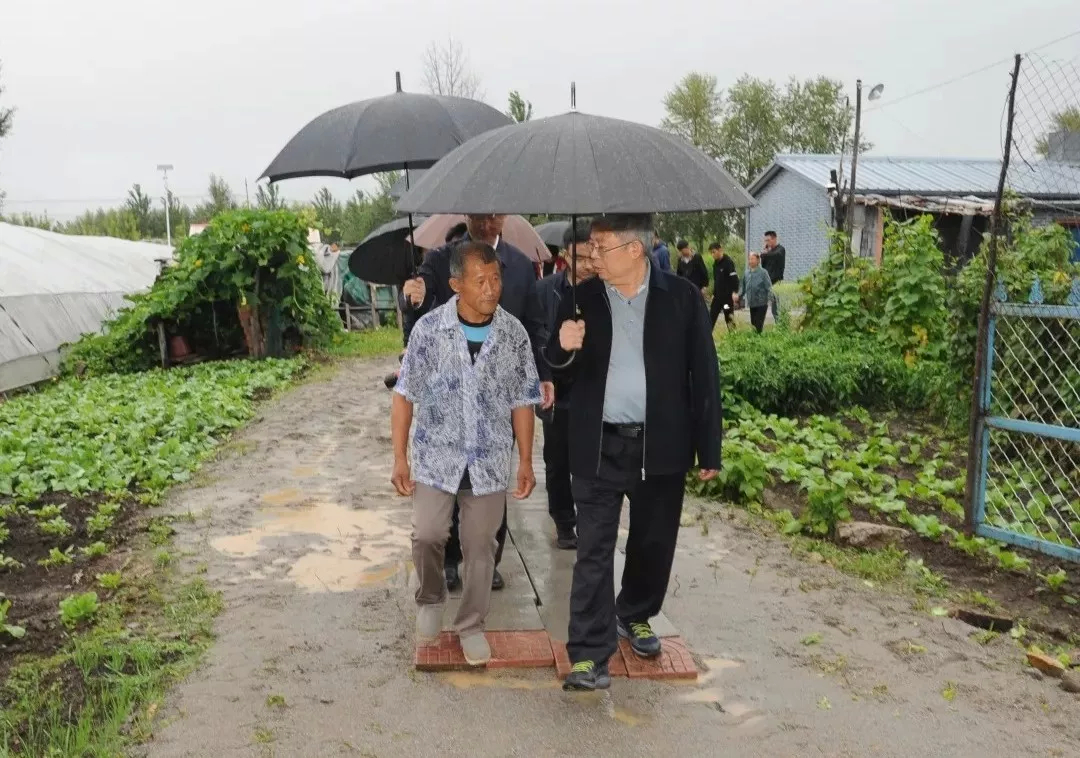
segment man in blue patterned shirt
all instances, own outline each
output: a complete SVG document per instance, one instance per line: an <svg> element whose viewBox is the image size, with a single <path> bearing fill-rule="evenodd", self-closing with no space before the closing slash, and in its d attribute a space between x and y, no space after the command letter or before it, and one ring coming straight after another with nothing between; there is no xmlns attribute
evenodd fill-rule
<svg viewBox="0 0 1080 758"><path fill-rule="evenodd" d="M532 406L541 402L540 385L529 337L523 325L499 306L502 270L494 248L484 243L465 240L452 250L449 262L454 298L422 317L414 326L395 390L391 418L394 455L392 482L399 494L413 496L412 556L420 584L416 592L418 645L433 641L441 630L447 593L443 561L455 499L460 505L460 534L464 557L462 598L455 624L467 663L480 666L490 660L490 648L483 634L495 568L496 536L503 519L515 437L519 458L514 498L528 498L535 485L532 463L534 419ZM410 469L407 440L415 409L416 420Z"/></svg>

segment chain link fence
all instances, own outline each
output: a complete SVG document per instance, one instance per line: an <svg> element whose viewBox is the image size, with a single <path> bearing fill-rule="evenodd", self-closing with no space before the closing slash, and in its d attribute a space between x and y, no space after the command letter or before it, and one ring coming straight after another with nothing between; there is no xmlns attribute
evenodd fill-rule
<svg viewBox="0 0 1080 758"><path fill-rule="evenodd" d="M1035 55L1017 56L1006 108L1002 170L987 254L987 272L981 310L969 477L969 523L976 533L1080 562L1080 232L1080 68L1072 61L1054 61Z"/></svg>

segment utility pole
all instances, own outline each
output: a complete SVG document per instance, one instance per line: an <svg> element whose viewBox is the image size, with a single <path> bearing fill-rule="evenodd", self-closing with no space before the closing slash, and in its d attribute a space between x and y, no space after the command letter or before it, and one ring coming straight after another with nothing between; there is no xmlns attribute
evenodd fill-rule
<svg viewBox="0 0 1080 758"><path fill-rule="evenodd" d="M171 226L170 211L171 199L168 184L168 171L173 169L173 164L158 164L157 169L162 172L165 192L164 202L165 204L166 229L167 235L167 245L172 247L171 236Z"/></svg>
<svg viewBox="0 0 1080 758"><path fill-rule="evenodd" d="M856 104L851 175L846 212L845 230L845 237L848 245L848 249L853 255L852 244L856 182L861 120L862 83L860 78L856 85Z"/></svg>

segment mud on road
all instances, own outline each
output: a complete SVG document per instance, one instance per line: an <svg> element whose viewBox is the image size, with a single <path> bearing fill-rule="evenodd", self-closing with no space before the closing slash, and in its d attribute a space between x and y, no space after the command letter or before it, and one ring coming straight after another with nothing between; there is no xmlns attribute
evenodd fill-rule
<svg viewBox="0 0 1080 758"><path fill-rule="evenodd" d="M224 593L225 609L216 626L217 640L201 669L175 690L163 708L155 738L137 752L154 758L209 757L670 755L793 756L1066 756L1080 754L1079 700L1050 683L1030 677L1008 635L984 645L972 640L970 626L914 611L910 598L890 595L824 566L801 562L781 539L762 535L736 513L713 523L705 536L697 526L683 528L666 610L706 671L693 686L617 679L609 693L591 696L564 694L551 671L423 674L412 671L412 609L408 586L409 504L390 490L389 395L380 382L395 360L347 363L334 375L304 384L267 405L231 446L241 454L211 464L190 487L174 492L167 507L175 513L196 515L196 524L177 523L176 549L186 571L199 572ZM542 508L541 489L529 501Z"/></svg>

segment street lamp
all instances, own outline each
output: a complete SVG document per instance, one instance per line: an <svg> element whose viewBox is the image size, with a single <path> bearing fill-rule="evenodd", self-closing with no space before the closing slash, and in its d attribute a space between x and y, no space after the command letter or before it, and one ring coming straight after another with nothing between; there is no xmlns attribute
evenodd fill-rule
<svg viewBox="0 0 1080 758"><path fill-rule="evenodd" d="M850 244L853 228L857 165L858 160L861 119L862 82L859 78L856 87L856 108L851 177L849 188L845 228L846 236ZM884 84L880 83L871 88L867 99L873 102L881 98L884 88Z"/></svg>
<svg viewBox="0 0 1080 758"><path fill-rule="evenodd" d="M168 173L173 170L173 163L158 163L158 169L161 173L161 179L165 185L165 243L172 248L173 244L173 231L172 222L168 216L168 186ZM858 127L855 132L858 133Z"/></svg>

